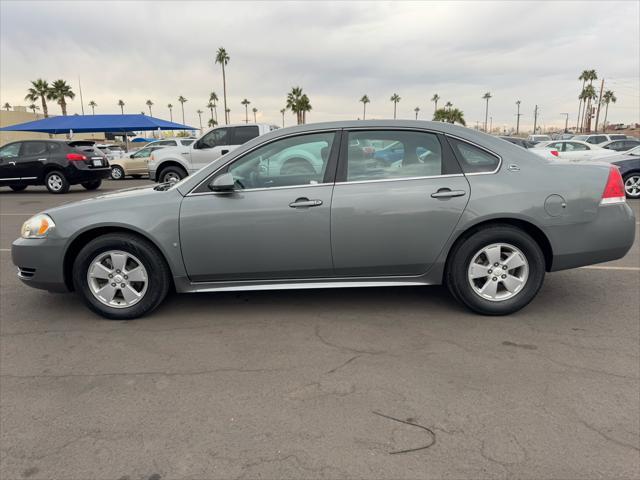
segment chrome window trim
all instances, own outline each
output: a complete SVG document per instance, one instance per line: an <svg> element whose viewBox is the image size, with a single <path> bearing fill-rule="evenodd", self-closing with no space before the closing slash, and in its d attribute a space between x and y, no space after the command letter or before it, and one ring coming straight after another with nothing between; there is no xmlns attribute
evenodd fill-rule
<svg viewBox="0 0 640 480"><path fill-rule="evenodd" d="M390 182L393 181L408 181L430 179L462 177L465 175L461 173L459 174L452 174L429 176L410 177L390 178L381 179L363 180L356 180L352 181L336 182L335 185L359 184L368 183Z"/></svg>
<svg viewBox="0 0 640 480"><path fill-rule="evenodd" d="M330 132L337 133L343 129L339 128L331 128L329 129L325 129L306 132L301 132L293 133L277 137L277 138L261 143L243 153L239 156L232 158L218 168L210 174L202 181L189 191L186 196L197 196L210 194L209 192L192 193L217 174L221 170L236 161L241 159L250 153L261 147L282 139L298 136L302 136L319 133L326 133ZM307 186L326 185L328 184L310 184L308 185L301 185L282 187L276 187L257 189L248 189L238 190L238 192L244 192L252 190L272 190L276 188L298 188L302 186ZM219 194L219 192L211 192L213 194Z"/></svg>
<svg viewBox="0 0 640 480"><path fill-rule="evenodd" d="M502 165L503 161L502 157L498 154L484 147L466 139L452 134L444 133L445 137L450 137L478 148L498 158L499 161L496 169L490 172L480 172L464 173L465 177L466 176L491 175L496 174L500 169Z"/></svg>

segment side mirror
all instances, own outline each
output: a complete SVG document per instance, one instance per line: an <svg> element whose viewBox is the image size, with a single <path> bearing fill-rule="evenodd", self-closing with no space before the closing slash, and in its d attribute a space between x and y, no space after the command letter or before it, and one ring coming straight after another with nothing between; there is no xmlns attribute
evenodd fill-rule
<svg viewBox="0 0 640 480"><path fill-rule="evenodd" d="M192 144L192 148L195 149L200 149L201 147L201 145L200 141L196 141Z"/></svg>
<svg viewBox="0 0 640 480"><path fill-rule="evenodd" d="M233 175L230 173L225 173L215 178L207 187L214 192L231 192L235 190L235 183Z"/></svg>

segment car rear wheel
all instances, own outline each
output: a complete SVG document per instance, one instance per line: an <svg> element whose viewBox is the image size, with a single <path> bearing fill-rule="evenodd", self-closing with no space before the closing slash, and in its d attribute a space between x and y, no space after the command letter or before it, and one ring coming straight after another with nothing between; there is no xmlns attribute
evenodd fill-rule
<svg viewBox="0 0 640 480"><path fill-rule="evenodd" d="M456 299L475 312L486 315L505 315L513 313L524 307L535 297L543 283L545 272L545 258L538 244L525 232L509 225L497 225L477 230L460 242L450 254L445 280L448 288Z"/></svg>
<svg viewBox="0 0 640 480"><path fill-rule="evenodd" d="M15 192L17 192L25 190L27 187L27 185L10 185L10 188Z"/></svg>
<svg viewBox="0 0 640 480"><path fill-rule="evenodd" d="M102 180L101 179L98 179L82 183L82 186L87 190L94 190L98 189L101 185L102 184Z"/></svg>
<svg viewBox="0 0 640 480"><path fill-rule="evenodd" d="M70 185L64 174L59 171L55 170L51 171L45 175L45 185L50 193L59 194L65 193L69 191Z"/></svg>
<svg viewBox="0 0 640 480"><path fill-rule="evenodd" d="M163 169L160 174L159 178L161 183L171 182L174 183L179 181L186 177L186 173L183 169L174 166L170 166Z"/></svg>
<svg viewBox="0 0 640 480"><path fill-rule="evenodd" d="M627 198L637 199L640 198L640 173L632 173L624 177L624 185L625 191Z"/></svg>
<svg viewBox="0 0 640 480"><path fill-rule="evenodd" d="M157 249L150 242L135 235L118 233L104 235L92 240L80 251L74 263L72 275L74 287L91 310L109 319L122 320L137 318L154 310L167 295L170 284L170 271L164 259Z"/></svg>
<svg viewBox="0 0 640 480"><path fill-rule="evenodd" d="M111 167L111 175L112 179L116 180L120 180L124 179L125 175L125 174L124 170L119 166L115 165Z"/></svg>

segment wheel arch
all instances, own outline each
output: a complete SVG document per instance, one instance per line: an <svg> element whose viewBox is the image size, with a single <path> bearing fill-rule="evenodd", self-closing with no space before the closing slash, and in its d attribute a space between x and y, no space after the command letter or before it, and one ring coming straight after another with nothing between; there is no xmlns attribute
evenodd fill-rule
<svg viewBox="0 0 640 480"><path fill-rule="evenodd" d="M482 229L493 226L504 225L518 228L529 234L538 245L542 251L545 259L545 269L547 272L551 271L553 260L553 248L549 239L542 229L530 221L524 219L511 217L500 217L498 218L492 218L483 220L471 225L465 230L459 233L452 243L447 253L445 265L445 273L448 268L450 260L457 247L461 243L474 233Z"/></svg>
<svg viewBox="0 0 640 480"><path fill-rule="evenodd" d="M168 167L175 167L179 168L185 172L186 176L189 175L187 167L183 163L176 159L171 158L171 159L164 160L157 166L156 171L156 178L154 179L157 183L159 181L162 171Z"/></svg>
<svg viewBox="0 0 640 480"><path fill-rule="evenodd" d="M102 235L114 233L121 233L136 236L147 241L156 248L158 252L164 260L172 273L173 273L171 265L167 258L166 254L157 242L143 232L131 227L118 225L103 225L85 230L76 235L70 242L65 251L63 259L63 276L66 287L71 291L74 291L72 276L72 270L74 261L77 255L86 244L96 238ZM175 289L172 274L171 279L171 287Z"/></svg>

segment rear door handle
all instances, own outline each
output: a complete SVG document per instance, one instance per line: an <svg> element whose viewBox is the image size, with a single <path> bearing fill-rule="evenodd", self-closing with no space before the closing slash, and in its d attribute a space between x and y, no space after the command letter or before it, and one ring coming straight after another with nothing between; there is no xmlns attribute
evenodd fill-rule
<svg viewBox="0 0 640 480"><path fill-rule="evenodd" d="M433 198L446 198L464 196L467 192L463 190L452 190L448 188L441 188L436 192L432 193L431 196Z"/></svg>
<svg viewBox="0 0 640 480"><path fill-rule="evenodd" d="M302 197L304 198L299 198L297 199L293 202L289 204L289 207L294 208L306 208L320 206L324 203L320 200L310 200L307 198Z"/></svg>

